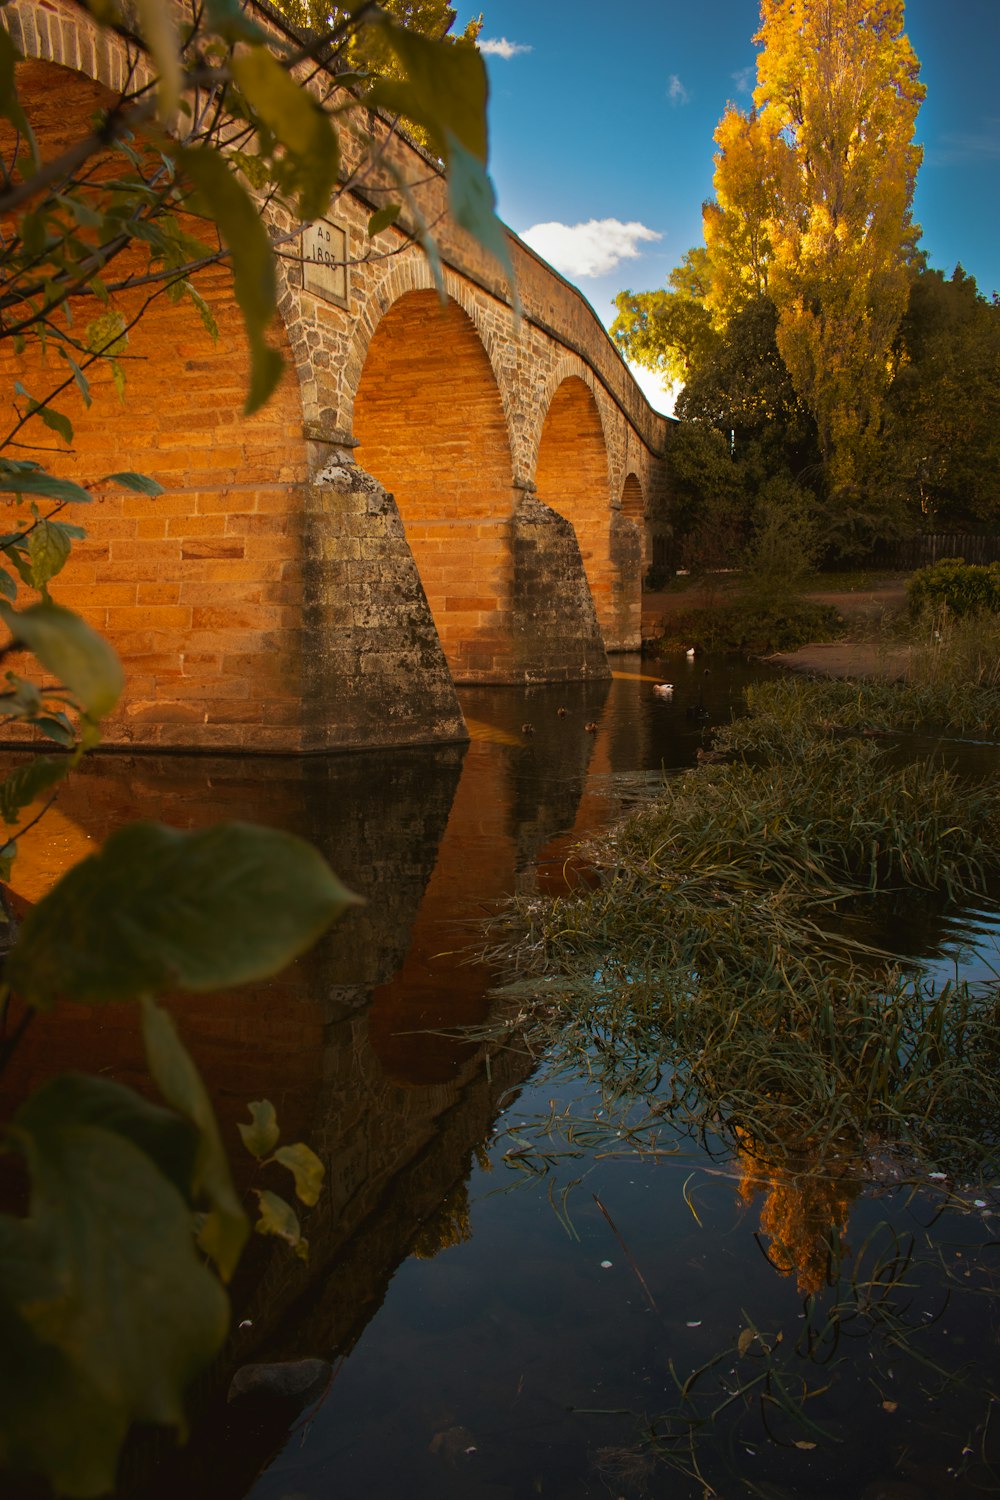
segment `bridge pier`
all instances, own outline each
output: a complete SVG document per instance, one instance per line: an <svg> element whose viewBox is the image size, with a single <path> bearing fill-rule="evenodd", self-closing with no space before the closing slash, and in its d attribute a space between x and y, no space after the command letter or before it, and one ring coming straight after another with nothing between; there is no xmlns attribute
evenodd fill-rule
<svg viewBox="0 0 1000 1500"><path fill-rule="evenodd" d="M573 526L531 493L523 492L513 520L512 539L514 562L513 619L516 670L520 681L541 682L610 678L610 670L602 636Z"/></svg>
<svg viewBox="0 0 1000 1500"><path fill-rule="evenodd" d="M374 478L352 462L348 449L336 449L306 488L303 581L303 750L313 750L466 741L468 733L430 609L393 497Z"/></svg>

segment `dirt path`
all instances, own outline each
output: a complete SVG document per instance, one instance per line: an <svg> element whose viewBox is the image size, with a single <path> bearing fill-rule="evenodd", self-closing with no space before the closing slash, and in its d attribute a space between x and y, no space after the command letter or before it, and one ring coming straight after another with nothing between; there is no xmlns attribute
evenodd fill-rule
<svg viewBox="0 0 1000 1500"><path fill-rule="evenodd" d="M910 647L886 648L876 643L842 641L809 644L792 652L775 653L762 660L801 673L841 678L881 678L896 680L906 677L910 654Z"/></svg>

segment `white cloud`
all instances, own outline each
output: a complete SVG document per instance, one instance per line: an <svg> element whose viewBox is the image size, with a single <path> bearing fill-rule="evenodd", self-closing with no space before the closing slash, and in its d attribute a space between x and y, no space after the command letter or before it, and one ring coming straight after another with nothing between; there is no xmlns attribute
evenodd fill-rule
<svg viewBox="0 0 1000 1500"><path fill-rule="evenodd" d="M750 65L731 74L731 79L735 83L737 92L743 94L751 94L756 80L756 65Z"/></svg>
<svg viewBox="0 0 1000 1500"><path fill-rule="evenodd" d="M653 409L667 415L673 416L676 399L683 387L678 383L667 383L664 377L646 368L630 363L629 368Z"/></svg>
<svg viewBox="0 0 1000 1500"><path fill-rule="evenodd" d="M533 50L530 45L513 42L504 37L479 40L477 44L481 53L490 56L495 56L508 60L518 55L529 53Z"/></svg>
<svg viewBox="0 0 1000 1500"><path fill-rule="evenodd" d="M593 220L572 225L555 222L535 224L519 236L557 270L571 278L601 276L613 270L622 260L638 258L642 252L638 247L640 243L660 240L662 235L638 222L622 223L616 219Z"/></svg>
<svg viewBox="0 0 1000 1500"><path fill-rule="evenodd" d="M673 105L684 105L690 102L690 95L677 74L671 74L668 81L667 97Z"/></svg>

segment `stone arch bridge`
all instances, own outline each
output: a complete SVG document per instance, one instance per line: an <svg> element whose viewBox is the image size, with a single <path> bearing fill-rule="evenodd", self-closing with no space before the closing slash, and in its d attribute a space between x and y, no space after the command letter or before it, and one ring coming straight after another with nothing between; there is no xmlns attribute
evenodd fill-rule
<svg viewBox="0 0 1000 1500"><path fill-rule="evenodd" d="M125 467L152 474L167 490L159 499L103 493L83 519L89 531L59 579L54 595L105 633L123 655L129 686L105 742L146 747L295 752L466 738L454 684L545 682L608 675L607 654L639 645L641 583L653 519L663 512L668 421L652 411L587 301L513 234L510 245L523 311L515 325L503 273L447 215L445 185L435 164L376 117L367 117L374 141L410 181L440 249L446 296L440 299L405 214L371 243L366 226L387 179L368 179L340 193L327 220L306 228L281 260L280 324L272 334L288 365L279 390L262 412L242 418L250 362L228 270L214 265L195 278L220 330L214 341L191 303L153 299L130 335L124 409L106 372L95 373L93 406L72 411L75 438L48 466L86 483ZM22 56L18 83L47 159L85 132L94 109L110 103L143 59L100 30L75 0L12 0L0 14ZM7 354L4 375L38 393L53 383L51 366ZM149 290L121 284L115 303L130 318ZM345 175L359 165L345 140ZM268 6L257 17L277 28ZM276 230L298 228L274 215ZM78 310L83 324L101 309Z"/></svg>

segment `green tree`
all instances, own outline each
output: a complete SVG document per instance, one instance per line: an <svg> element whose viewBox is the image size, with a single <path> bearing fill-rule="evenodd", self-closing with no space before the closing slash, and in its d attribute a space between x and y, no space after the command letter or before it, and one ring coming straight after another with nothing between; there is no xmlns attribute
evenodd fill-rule
<svg viewBox="0 0 1000 1500"><path fill-rule="evenodd" d="M895 372L887 397L883 436L872 479L905 518L905 529L975 529L1000 524L1000 303L982 298L974 280L959 265L949 280L940 271L924 270L913 279L907 310L896 341Z"/></svg>
<svg viewBox="0 0 1000 1500"><path fill-rule="evenodd" d="M686 382L677 410L734 434L733 453L751 487L772 478L804 482L823 511L826 542L844 552L864 549L880 531L898 529L899 518L881 487L880 435L895 364L896 336L919 260L910 206L921 152L911 139L922 93L915 56L903 31L903 0L762 0L757 85L751 112L728 107L716 131L715 198L702 209L706 245L685 258L699 270L659 293L622 293L613 333L627 357Z"/></svg>
<svg viewBox="0 0 1000 1500"><path fill-rule="evenodd" d="M680 265L669 274L669 289L635 294L627 289L615 297L618 314L609 332L627 358L658 373L666 382L684 382L706 354L714 347L715 337L707 302L711 284L711 272L708 255L704 247L696 247L687 252Z"/></svg>
<svg viewBox="0 0 1000 1500"><path fill-rule="evenodd" d="M184 1386L219 1350L229 1320L226 1290L248 1232L204 1085L158 996L167 989L204 992L270 975L310 944L352 899L316 852L288 834L231 823L191 834L142 823L117 831L99 852L69 871L32 910L8 952L0 987L0 1074L17 1064L18 1043L38 1011L60 1004L131 1002L138 1006L149 1069L163 1102L155 1105L106 1078L68 1075L47 1081L2 1126L2 1149L18 1158L27 1182L28 1212L0 1214L0 1469L35 1471L63 1495L98 1496L113 1488L118 1451L133 1421L184 1428ZM0 815L9 830L29 804L48 798L92 745L123 690L122 666L108 644L50 593L82 527L65 519L66 507L89 505L90 491L10 453L41 424L69 443L74 427L59 398L69 389L89 400L88 372L97 360L117 364L129 331L116 306L116 265L127 248L144 252L148 296L191 297L212 325L191 276L205 261L228 260L252 355L248 411L268 400L282 368L268 335L276 307L274 259L282 241L269 230L269 205L278 201L298 223L324 214L338 189L339 131L358 106L353 93L321 98L300 81L316 49L346 50L362 20L377 26L396 60L396 75L367 84L364 98L418 122L446 166L454 218L504 260L506 248L485 169L485 70L475 47L444 47L361 5L297 49L276 53L250 11L231 0L205 0L188 24L158 0L93 0L101 26L143 36L156 79L130 88L57 158L40 163L27 102L17 94L17 47L0 27L0 112L14 144L0 186L0 333L20 355L33 343L48 349L52 389L11 392L18 417L0 450L0 493L8 497L15 521L0 539L0 616L9 633L0 655L16 663L0 690L0 723L28 725L65 753L30 757L0 784ZM300 1203L316 1202L320 1165L301 1144L281 1144L271 1107L258 1100L243 1139L256 1159L287 1169ZM295 1209L270 1189L259 1191L257 1229L306 1250ZM102 480L148 495L160 490L147 476L123 471ZM15 838L0 847L0 878L18 855ZM211 229L204 239L191 234L192 219Z"/></svg>
<svg viewBox="0 0 1000 1500"><path fill-rule="evenodd" d="M676 405L679 418L706 422L730 437L734 461L759 483L771 475L784 474L793 479L807 477L812 484L819 478L820 461L815 423L797 393L777 345L777 311L768 296L750 300L727 320L724 331L716 337L711 352L702 357L692 370Z"/></svg>

